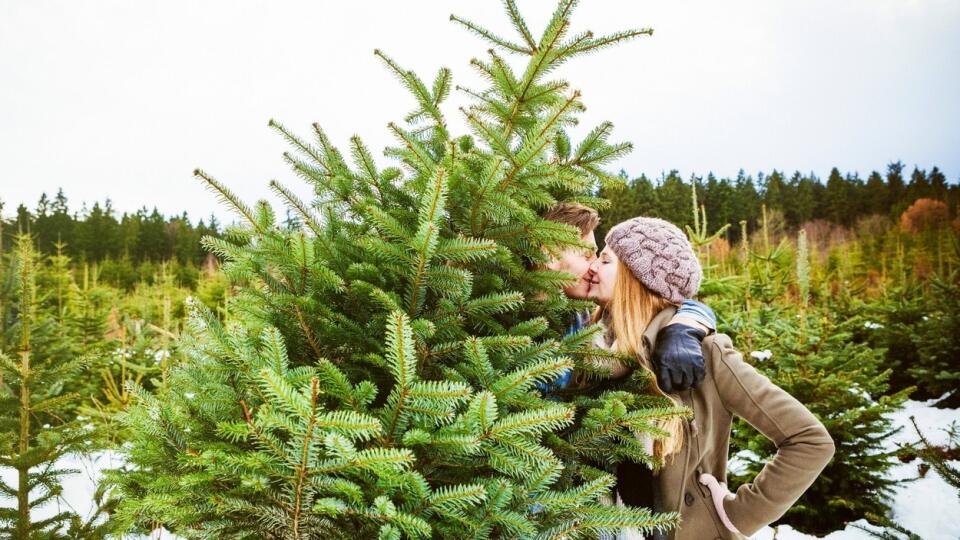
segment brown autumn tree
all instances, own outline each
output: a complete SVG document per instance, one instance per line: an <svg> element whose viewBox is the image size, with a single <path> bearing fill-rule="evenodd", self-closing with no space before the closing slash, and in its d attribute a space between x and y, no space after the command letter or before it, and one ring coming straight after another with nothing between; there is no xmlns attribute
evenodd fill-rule
<svg viewBox="0 0 960 540"><path fill-rule="evenodd" d="M928 230L938 229L949 222L949 213L947 205L942 201L926 198L922 198L915 201L901 216L900 221L903 229L915 234Z"/></svg>

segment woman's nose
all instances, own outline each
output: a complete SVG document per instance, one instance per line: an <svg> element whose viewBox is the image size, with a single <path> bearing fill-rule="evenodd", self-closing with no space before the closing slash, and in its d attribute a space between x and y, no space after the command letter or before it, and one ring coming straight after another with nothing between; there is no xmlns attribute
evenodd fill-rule
<svg viewBox="0 0 960 540"><path fill-rule="evenodd" d="M599 266L599 259L594 259L590 264L588 267L588 272L594 275L597 271Z"/></svg>

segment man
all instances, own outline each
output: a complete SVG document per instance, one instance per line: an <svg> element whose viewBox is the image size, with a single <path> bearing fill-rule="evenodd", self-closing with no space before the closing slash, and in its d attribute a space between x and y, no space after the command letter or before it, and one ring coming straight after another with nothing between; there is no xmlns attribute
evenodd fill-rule
<svg viewBox="0 0 960 540"><path fill-rule="evenodd" d="M715 316L709 307L699 302L688 300L683 303L670 323L659 332L652 359L660 388L669 393L681 392L702 382L705 372L701 343L706 336L714 331L716 324ZM597 245L594 231L601 221L595 209L576 203L559 203L543 214L545 219L577 227L581 234L581 240L593 248L586 250L574 248L566 249L543 266L549 270L568 273L578 277L577 281L564 287L563 293L571 299L588 299L592 278L589 265L596 259ZM552 383L537 385L542 392L548 393L567 387L572 377L572 369ZM576 314L567 334L576 332L589 325L590 317L589 310Z"/></svg>

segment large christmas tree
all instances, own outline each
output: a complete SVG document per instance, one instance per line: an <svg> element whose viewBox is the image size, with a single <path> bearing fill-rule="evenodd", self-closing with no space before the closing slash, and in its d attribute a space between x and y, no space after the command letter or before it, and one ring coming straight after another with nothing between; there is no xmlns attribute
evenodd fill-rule
<svg viewBox="0 0 960 540"><path fill-rule="evenodd" d="M569 31L574 1L562 0L539 39L534 38L511 0L504 4L520 41L512 42L461 18L451 18L493 44L488 59L470 61L489 85L481 89L462 89L474 102L461 110L473 133L452 135L441 107L452 88L450 70L440 69L431 85L378 50L376 54L416 99L403 124L389 124L399 144L384 151L398 166L381 169L358 137L351 138L347 158L316 124L311 143L273 121L269 122L294 148L284 158L315 192L308 204L277 183L270 184L299 217L299 227L280 226L267 202L250 208L202 170L195 173L244 218L244 225L228 229L225 240L206 238L206 246L225 260L224 270L238 289L224 321L196 304L185 362L156 394L135 389L138 398L125 417L134 437L128 448L130 467L114 474L121 528L150 528L160 524L186 538L585 538L626 526L648 530L675 525L676 515L654 515L649 509L606 506L597 501L613 487L612 466L625 459L655 464L636 441L633 432L658 433L657 420L684 412L640 393L613 389L572 402L541 397L534 386L577 366L589 370L588 354L595 327L568 337L562 333L577 306L559 292L572 276L539 268L552 251L582 246L577 229L540 218L543 211L561 200L603 205L594 195L600 186L620 180L602 167L630 150L630 144L607 142L613 125L603 122L574 145L565 131L584 108L579 92L549 74L570 59L646 34L651 30L626 31L603 37ZM515 71L498 51L522 55L527 65Z"/></svg>

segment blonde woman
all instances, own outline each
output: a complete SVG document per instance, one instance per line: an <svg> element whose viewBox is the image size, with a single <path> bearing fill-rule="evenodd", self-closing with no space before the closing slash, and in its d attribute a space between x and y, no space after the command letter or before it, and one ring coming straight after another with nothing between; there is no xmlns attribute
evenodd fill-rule
<svg viewBox="0 0 960 540"><path fill-rule="evenodd" d="M732 539L750 535L781 517L814 481L832 457L835 445L822 424L799 402L743 361L727 335L713 333L702 342L707 374L702 384L679 393L663 394L692 410L693 419L671 421L662 426L671 436L648 447L665 463L657 472L627 463L618 471L617 497L625 504L651 506L656 510L677 512L682 516L679 528L665 535L672 540ZM661 219L638 217L619 224L607 233L605 248L591 266L590 296L600 305L596 318L609 329L599 344L635 358L634 369L651 369L650 355L660 330L671 320L679 303L696 294L702 274L698 260L684 234L675 226ZM725 481L732 421L735 415L744 419L775 443L778 450L752 482L741 486L734 495L726 489Z"/></svg>

